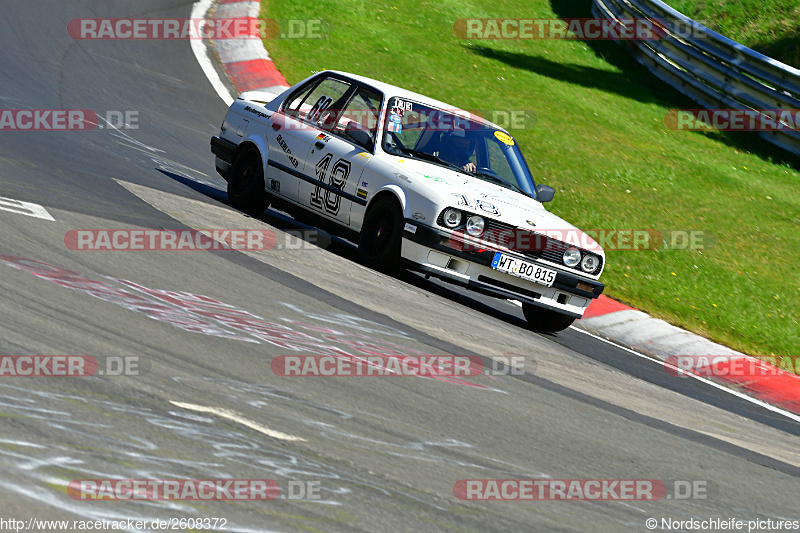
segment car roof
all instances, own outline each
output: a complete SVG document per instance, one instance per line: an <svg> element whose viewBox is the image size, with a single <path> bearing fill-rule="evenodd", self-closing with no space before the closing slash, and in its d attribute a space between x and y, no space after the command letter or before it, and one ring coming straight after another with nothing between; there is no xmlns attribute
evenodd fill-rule
<svg viewBox="0 0 800 533"><path fill-rule="evenodd" d="M326 70L317 73L305 80L311 79L321 75L330 74L336 74L371 86L383 92L387 97L398 97L415 101L419 103L444 110L449 110L453 111L457 110L467 112L467 111L452 105L403 88L363 76L342 71L330 70ZM493 123L474 113L470 113L470 119L492 128L508 133L505 129Z"/></svg>

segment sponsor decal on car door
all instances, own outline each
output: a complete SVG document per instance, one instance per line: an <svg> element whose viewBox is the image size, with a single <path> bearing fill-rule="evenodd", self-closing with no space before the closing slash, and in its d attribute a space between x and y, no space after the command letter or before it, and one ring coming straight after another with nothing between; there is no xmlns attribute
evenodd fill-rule
<svg viewBox="0 0 800 533"><path fill-rule="evenodd" d="M305 160L311 143L317 132L315 128L282 113L274 113L271 119L271 124L267 129L267 133L269 149L269 164L267 170L265 185L268 191L272 194L292 200L297 201L298 179L295 173L303 173L305 169Z"/></svg>

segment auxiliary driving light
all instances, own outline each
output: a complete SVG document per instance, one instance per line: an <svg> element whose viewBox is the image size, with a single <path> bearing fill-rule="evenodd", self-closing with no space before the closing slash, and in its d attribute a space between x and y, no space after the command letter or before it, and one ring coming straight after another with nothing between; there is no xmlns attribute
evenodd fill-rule
<svg viewBox="0 0 800 533"><path fill-rule="evenodd" d="M578 265L581 261L581 254L579 250L574 247L570 247L564 252L563 257L563 261L566 266L570 267L574 267Z"/></svg>
<svg viewBox="0 0 800 533"><path fill-rule="evenodd" d="M469 217L466 224L466 230L468 234L474 237L478 237L484 233L485 222L482 216L474 215Z"/></svg>
<svg viewBox="0 0 800 533"><path fill-rule="evenodd" d="M443 215L443 219L444 225L451 229L456 227L460 224L461 220L461 212L458 210L453 208L449 208L444 211Z"/></svg>

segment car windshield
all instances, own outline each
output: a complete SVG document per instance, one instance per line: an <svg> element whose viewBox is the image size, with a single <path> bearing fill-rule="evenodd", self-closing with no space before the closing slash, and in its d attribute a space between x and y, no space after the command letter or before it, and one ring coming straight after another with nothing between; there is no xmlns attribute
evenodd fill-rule
<svg viewBox="0 0 800 533"><path fill-rule="evenodd" d="M393 97L388 100L383 138L383 150L390 154L418 159L461 171L477 178L497 184L535 198L535 186L526 163L515 141L510 135L471 118L467 112L459 110L446 111L401 98Z"/></svg>

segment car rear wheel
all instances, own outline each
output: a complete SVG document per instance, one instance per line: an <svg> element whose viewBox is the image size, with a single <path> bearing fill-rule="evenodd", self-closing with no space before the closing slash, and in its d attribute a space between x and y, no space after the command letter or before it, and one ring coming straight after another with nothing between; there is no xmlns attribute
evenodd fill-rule
<svg viewBox="0 0 800 533"><path fill-rule="evenodd" d="M535 331L550 332L554 332L561 331L567 328L574 322L575 318L547 309L542 308L531 304L523 303L522 305L523 313L531 329Z"/></svg>
<svg viewBox="0 0 800 533"><path fill-rule="evenodd" d="M359 254L362 264L371 268L385 272L394 272L400 268L400 250L403 226L402 210L397 201L390 197L384 196L376 200L368 209L359 239Z"/></svg>
<svg viewBox="0 0 800 533"><path fill-rule="evenodd" d="M229 202L234 207L252 215L260 215L269 205L269 198L265 190L265 185L262 161L260 154L255 147L247 147L236 156L232 166L227 189Z"/></svg>

